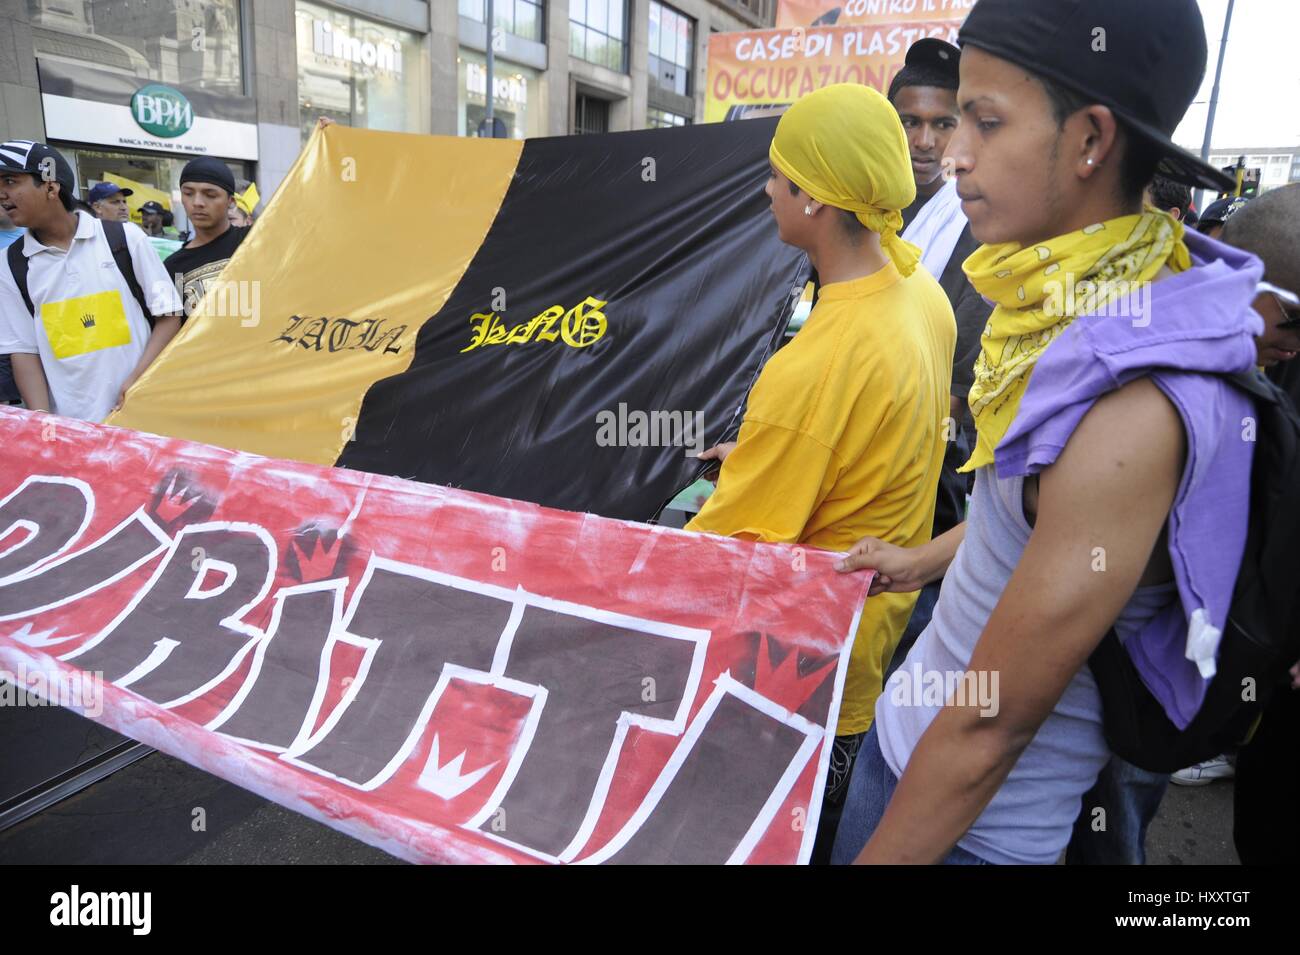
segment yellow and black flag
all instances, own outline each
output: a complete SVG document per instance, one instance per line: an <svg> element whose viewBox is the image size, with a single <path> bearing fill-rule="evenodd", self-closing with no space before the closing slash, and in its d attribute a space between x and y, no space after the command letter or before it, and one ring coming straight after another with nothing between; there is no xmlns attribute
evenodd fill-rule
<svg viewBox="0 0 1300 955"><path fill-rule="evenodd" d="M113 424L269 455L400 476L615 517L647 519L699 470L690 454L735 432L748 388L781 336L808 277L807 259L779 241L763 192L774 119L744 123L519 141L420 136L332 127L316 132L258 223L173 343L131 390Z"/></svg>

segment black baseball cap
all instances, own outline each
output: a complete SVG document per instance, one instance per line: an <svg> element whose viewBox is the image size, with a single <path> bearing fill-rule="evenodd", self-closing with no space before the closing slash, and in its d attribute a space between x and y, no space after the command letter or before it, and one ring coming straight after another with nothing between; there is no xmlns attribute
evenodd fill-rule
<svg viewBox="0 0 1300 955"><path fill-rule="evenodd" d="M28 140L11 140L0 144L0 169L27 173L46 181L57 181L69 197L75 194L75 175L69 163L57 150L47 144Z"/></svg>
<svg viewBox="0 0 1300 955"><path fill-rule="evenodd" d="M1230 197L1217 200L1209 205L1200 216L1199 223L1209 225L1226 222L1233 215L1246 205L1249 200L1247 196Z"/></svg>
<svg viewBox="0 0 1300 955"><path fill-rule="evenodd" d="M1226 189L1236 184L1221 171L1174 144L1171 137L1199 89L1208 63L1204 26L1196 0L978 0L959 30L959 45L972 46L1052 80L1110 109L1129 133L1149 143L1161 155L1157 171L1171 180L1195 187Z"/></svg>
<svg viewBox="0 0 1300 955"><path fill-rule="evenodd" d="M163 214L166 210L161 204L156 201L147 201L140 206L140 212L143 214Z"/></svg>
<svg viewBox="0 0 1300 955"><path fill-rule="evenodd" d="M909 48L905 57L905 66L926 66L948 73L954 77L959 77L959 67L960 51L958 47L938 37L928 37L917 41Z"/></svg>
<svg viewBox="0 0 1300 955"><path fill-rule="evenodd" d="M237 191L233 174L225 163L212 157L199 157L188 162L183 169L179 181L180 185L190 182L200 182L216 185L232 195Z"/></svg>
<svg viewBox="0 0 1300 955"><path fill-rule="evenodd" d="M110 182L99 182L90 190L87 201L92 204L113 195L120 194L125 197L135 194L131 189L122 187Z"/></svg>
<svg viewBox="0 0 1300 955"><path fill-rule="evenodd" d="M955 46L941 39L932 37L918 40L907 51L903 65L891 81L887 91L887 97L891 102L902 88L914 86L938 86L955 91L959 85L959 71L960 50Z"/></svg>

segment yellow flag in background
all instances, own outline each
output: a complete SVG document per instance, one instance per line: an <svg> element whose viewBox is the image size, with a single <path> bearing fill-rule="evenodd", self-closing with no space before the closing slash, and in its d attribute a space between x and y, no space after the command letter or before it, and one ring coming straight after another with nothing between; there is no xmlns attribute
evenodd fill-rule
<svg viewBox="0 0 1300 955"><path fill-rule="evenodd" d="M237 205L245 215L251 215L261 199L255 183L250 183L248 189L243 193L234 196Z"/></svg>
<svg viewBox="0 0 1300 955"><path fill-rule="evenodd" d="M146 184L145 184L111 173L105 173L104 180L121 187L133 190L133 194L126 198L130 212L130 220L137 224L141 223L140 207L145 203L151 201L157 202L170 211L172 204L171 195Z"/></svg>

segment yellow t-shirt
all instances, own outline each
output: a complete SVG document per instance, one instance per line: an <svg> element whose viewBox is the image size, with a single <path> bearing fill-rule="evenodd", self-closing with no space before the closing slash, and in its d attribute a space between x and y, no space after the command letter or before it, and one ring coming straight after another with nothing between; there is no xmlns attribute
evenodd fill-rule
<svg viewBox="0 0 1300 955"><path fill-rule="evenodd" d="M922 268L903 279L892 262L870 276L824 286L803 329L767 362L752 390L736 446L723 463L716 491L686 529L752 540L803 544L843 552L867 535L901 546L915 546L930 540L942 460L956 330L952 309L939 284ZM836 734L852 735L870 729L885 668L904 630L918 594L882 594L866 601L850 662Z"/></svg>

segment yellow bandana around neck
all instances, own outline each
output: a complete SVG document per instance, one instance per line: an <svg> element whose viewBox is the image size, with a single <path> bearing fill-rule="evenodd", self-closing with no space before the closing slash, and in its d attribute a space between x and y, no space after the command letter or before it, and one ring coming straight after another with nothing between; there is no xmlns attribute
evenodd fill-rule
<svg viewBox="0 0 1300 955"><path fill-rule="evenodd" d="M994 451L1015 418L1033 367L1049 345L1079 315L1094 314L1137 293L1166 266L1177 273L1191 267L1182 224L1168 214L1149 208L1141 214L1119 217L1028 246L1012 243L980 247L962 265L974 288L996 306L983 332L969 400L977 431L976 449L958 472L968 472L994 462Z"/></svg>
<svg viewBox="0 0 1300 955"><path fill-rule="evenodd" d="M918 248L900 237L903 226L901 211L915 200L916 191L907 139L896 110L877 90L857 84L844 83L828 86L802 96L781 116L769 151L770 163L812 198L826 206L853 212L860 223L880 236L881 248L905 278L911 274L921 258Z"/></svg>

